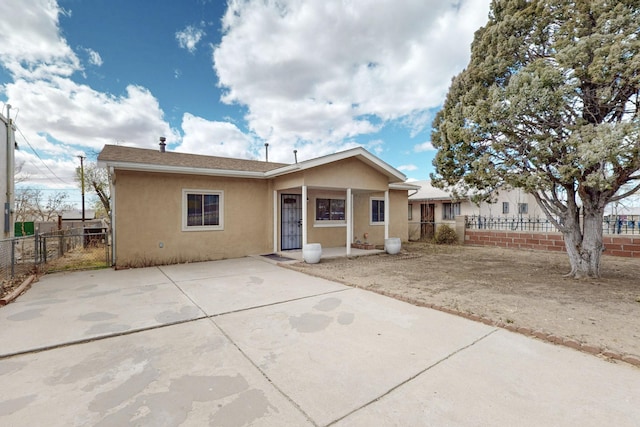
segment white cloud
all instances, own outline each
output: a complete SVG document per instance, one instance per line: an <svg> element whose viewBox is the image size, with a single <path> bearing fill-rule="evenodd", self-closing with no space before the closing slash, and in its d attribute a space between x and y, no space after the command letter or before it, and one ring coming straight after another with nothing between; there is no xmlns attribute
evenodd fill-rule
<svg viewBox="0 0 640 427"><path fill-rule="evenodd" d="M397 167L398 170L403 171L413 171L418 170L418 168L417 166L412 164L407 164L409 165L402 165Z"/></svg>
<svg viewBox="0 0 640 427"><path fill-rule="evenodd" d="M415 145L413 148L414 152L416 152L435 151L435 149L432 144L431 141L427 141L420 144Z"/></svg>
<svg viewBox="0 0 640 427"><path fill-rule="evenodd" d="M89 48L84 48L85 52L87 53L89 58L88 59L90 64L100 67L103 63L103 61L99 53Z"/></svg>
<svg viewBox="0 0 640 427"><path fill-rule="evenodd" d="M18 8L0 0L0 15L7 18L0 20L0 62L9 72L14 81L4 85L2 91L8 102L13 105L12 115L19 130L15 138L22 149L15 155L18 162L24 161L24 173L30 177L30 182L41 185L60 186L62 182L73 183L74 169L77 154L92 154L100 150L104 144L123 143L140 146L157 147L158 136L165 135L169 142L176 142L180 137L165 121L157 99L144 87L129 85L124 94L114 95L97 91L87 85L75 83L71 78L74 73L83 71L80 61L61 34L58 19L61 11L54 0L24 0ZM89 63L100 66L102 62L100 55L92 49L80 47L88 56Z"/></svg>
<svg viewBox="0 0 640 427"><path fill-rule="evenodd" d="M206 34L203 29L193 26L189 25L184 29L180 31L176 32L175 36L178 43L180 47L188 50L189 52L194 53L198 44L202 38Z"/></svg>
<svg viewBox="0 0 640 427"><path fill-rule="evenodd" d="M313 141L319 146L331 146L359 135L375 133L386 123L397 119L415 135L425 128L431 118L429 111L442 103L452 76L466 65L469 55L469 46L475 30L486 21L489 3L485 0L451 1L434 0L378 1L373 4L363 0L329 0L321 1L288 0L274 1L245 0L230 2L223 20L223 39L214 51L214 65L225 93L222 100L227 103L238 103L248 106L248 126L260 137L270 142L283 141Z"/></svg>
<svg viewBox="0 0 640 427"><path fill-rule="evenodd" d="M60 11L56 2L49 0L22 0L18 8L13 2L5 1L0 2L0 34L0 60L14 77L40 78L52 74L68 76L81 69L79 59L69 46L61 35L58 27Z"/></svg>
<svg viewBox="0 0 640 427"><path fill-rule="evenodd" d="M154 146L159 136L164 134L169 142L175 142L177 138L163 118L163 113L157 101L147 89L132 85L127 87L126 94L115 96L98 92L86 85L81 85L63 77L54 77L49 80L30 81L20 80L6 85L6 93L10 103L21 108L16 122L23 130L29 139L44 132L52 139L68 145L74 145L98 151L105 144L113 143L118 140L123 140L132 145L145 146ZM56 146L49 144L42 144L42 149L51 154L58 154Z"/></svg>
<svg viewBox="0 0 640 427"><path fill-rule="evenodd" d="M189 113L183 114L182 127L184 134L181 144L175 150L183 152L205 154L226 157L245 158L250 159L255 157L252 148L257 142L251 137L245 134L233 124L227 122L211 121L193 115Z"/></svg>

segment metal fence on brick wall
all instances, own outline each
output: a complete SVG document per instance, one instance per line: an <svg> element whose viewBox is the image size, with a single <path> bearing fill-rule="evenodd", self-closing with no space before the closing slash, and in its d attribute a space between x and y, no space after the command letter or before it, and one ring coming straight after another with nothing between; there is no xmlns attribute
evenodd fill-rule
<svg viewBox="0 0 640 427"><path fill-rule="evenodd" d="M30 273L110 267L110 253L109 236L106 228L76 228L72 229L60 230L23 237L0 240L0 278L3 282Z"/></svg>
<svg viewBox="0 0 640 427"><path fill-rule="evenodd" d="M465 226L469 229L480 229L541 232L556 232L558 231L554 224L546 218L518 216L506 217L497 217L472 215L465 217ZM640 221L621 216L609 216L604 218L603 229L603 234L620 234L627 235L640 234Z"/></svg>

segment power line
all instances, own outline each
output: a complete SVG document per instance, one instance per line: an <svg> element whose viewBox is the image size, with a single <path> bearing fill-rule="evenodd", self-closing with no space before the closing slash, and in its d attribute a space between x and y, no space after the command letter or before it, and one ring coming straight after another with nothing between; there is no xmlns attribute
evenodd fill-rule
<svg viewBox="0 0 640 427"><path fill-rule="evenodd" d="M33 152L46 168L53 176L61 182L66 185L72 185L67 182L63 180L54 173L44 161L30 143L28 139L26 137L22 132L20 128L16 125L16 128L24 140Z"/></svg>

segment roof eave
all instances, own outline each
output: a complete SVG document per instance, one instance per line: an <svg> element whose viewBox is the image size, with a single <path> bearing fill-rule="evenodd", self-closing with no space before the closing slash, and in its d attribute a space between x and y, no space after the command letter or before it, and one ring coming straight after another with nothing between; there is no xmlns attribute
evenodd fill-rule
<svg viewBox="0 0 640 427"><path fill-rule="evenodd" d="M216 176L247 178L262 179L266 178L265 172L228 170L220 169L197 168L191 167L173 166L124 162L119 162L100 160L97 166L104 167L112 167L117 170L123 170L147 172L152 172L195 175Z"/></svg>
<svg viewBox="0 0 640 427"><path fill-rule="evenodd" d="M354 157L360 157L367 164L377 169L385 174L389 178L389 182L397 182L402 183L406 180L406 176L385 162L370 153L362 147L357 147L348 150L323 156L273 170L265 173L265 176L270 178L308 169L328 164L334 162Z"/></svg>
<svg viewBox="0 0 640 427"><path fill-rule="evenodd" d="M408 190L412 191L414 190L418 190L422 187L421 186L412 184L410 183L391 183L390 185L389 183L389 188L395 190Z"/></svg>

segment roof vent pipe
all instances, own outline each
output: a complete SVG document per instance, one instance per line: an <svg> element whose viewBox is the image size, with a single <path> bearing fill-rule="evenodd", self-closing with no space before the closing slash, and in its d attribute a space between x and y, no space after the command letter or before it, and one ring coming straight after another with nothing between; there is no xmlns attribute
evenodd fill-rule
<svg viewBox="0 0 640 427"><path fill-rule="evenodd" d="M166 145L165 140L166 142L166 138L162 136L159 138L160 142L159 144L160 148L160 152L163 153L165 152Z"/></svg>
<svg viewBox="0 0 640 427"><path fill-rule="evenodd" d="M294 155L294 159L296 164L298 163L297 158L297 150L294 149L293 151Z"/></svg>
<svg viewBox="0 0 640 427"><path fill-rule="evenodd" d="M268 162L269 161L268 156L268 148L269 144L267 143L265 143L264 146L265 146L265 150L266 162Z"/></svg>

